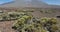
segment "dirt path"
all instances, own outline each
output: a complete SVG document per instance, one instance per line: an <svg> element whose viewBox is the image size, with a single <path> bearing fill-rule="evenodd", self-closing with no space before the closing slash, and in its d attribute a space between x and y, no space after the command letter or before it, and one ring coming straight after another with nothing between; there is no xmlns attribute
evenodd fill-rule
<svg viewBox="0 0 60 32"><path fill-rule="evenodd" d="M16 32L10 27L12 27L13 21L3 21L5 22L0 22L0 31L5 32Z"/></svg>

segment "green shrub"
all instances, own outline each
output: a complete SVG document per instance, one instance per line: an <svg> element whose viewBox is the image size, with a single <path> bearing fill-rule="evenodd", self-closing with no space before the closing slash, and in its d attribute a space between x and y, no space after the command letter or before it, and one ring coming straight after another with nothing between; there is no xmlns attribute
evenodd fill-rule
<svg viewBox="0 0 60 32"><path fill-rule="evenodd" d="M47 32L48 31L50 32L50 31L55 31L58 30L58 27L57 26L54 26L57 23L56 18L47 18L47 17L43 18L40 19L40 18L33 18L33 17L26 15L23 16L15 22L15 24L13 25L13 29L19 30L17 30L22 32ZM50 30L50 27L52 30ZM29 21L27 21L28 19ZM31 19L32 21L30 21ZM45 28L47 28L45 29ZM30 19L30 20L29 19ZM31 22L31 23L30 23Z"/></svg>

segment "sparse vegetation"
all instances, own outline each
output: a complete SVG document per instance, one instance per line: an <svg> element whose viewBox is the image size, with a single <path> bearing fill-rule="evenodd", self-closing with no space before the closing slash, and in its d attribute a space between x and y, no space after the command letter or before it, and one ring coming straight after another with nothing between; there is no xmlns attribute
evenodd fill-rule
<svg viewBox="0 0 60 32"><path fill-rule="evenodd" d="M40 12L43 13L49 13L47 14L55 13L55 10L51 9L40 9Z"/></svg>
<svg viewBox="0 0 60 32"><path fill-rule="evenodd" d="M15 20L20 18L21 17L26 14L27 15L29 15L23 12L9 12L7 13L2 13L0 16L0 18L1 16L0 21L3 20L1 21L10 20L14 20L15 18Z"/></svg>
<svg viewBox="0 0 60 32"><path fill-rule="evenodd" d="M41 13L46 13L47 15L48 13L54 13L54 11L51 10L44 10L44 9L41 10L41 9L32 9L32 10L26 9L26 10L24 9L23 10L13 11L11 12L11 11L10 12L4 12L0 14L0 22L2 20L3 22L9 20L10 21L10 20L13 20L12 22L14 23L11 24L11 27L9 28L13 29L19 32L57 32L59 30L58 25L56 25L57 24L57 19L56 18L52 18L52 17L51 18L48 18L48 17L40 17L40 18L38 18L34 16L38 16L39 14L38 13L40 12L38 11L38 13L37 13L38 15L34 15L36 12L33 11L36 10L37 11L37 10L40 10ZM10 23L9 26L10 26ZM34 12L34 13L33 13ZM32 14L33 14L33 15ZM41 16L41 15L40 16Z"/></svg>

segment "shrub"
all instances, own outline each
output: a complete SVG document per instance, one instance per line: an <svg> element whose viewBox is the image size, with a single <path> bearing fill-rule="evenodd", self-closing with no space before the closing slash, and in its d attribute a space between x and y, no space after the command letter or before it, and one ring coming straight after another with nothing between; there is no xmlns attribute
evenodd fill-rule
<svg viewBox="0 0 60 32"><path fill-rule="evenodd" d="M48 32L46 31L51 32L53 31L54 32L59 29L57 28L59 27L55 26L57 24L57 22L56 18L49 18L45 17L40 19L41 18L36 18L31 16L33 15L25 15L23 16L17 20L16 21L13 26L12 28L20 32Z"/></svg>

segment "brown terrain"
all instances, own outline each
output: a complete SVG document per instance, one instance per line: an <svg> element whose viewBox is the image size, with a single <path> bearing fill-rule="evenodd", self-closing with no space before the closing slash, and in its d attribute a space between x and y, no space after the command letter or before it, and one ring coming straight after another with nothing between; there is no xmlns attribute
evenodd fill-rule
<svg viewBox="0 0 60 32"><path fill-rule="evenodd" d="M13 26L14 21L0 21L0 31L3 32L18 32L16 30L12 29L12 24ZM46 13L42 13L36 8L35 7L36 11L35 9L33 13L32 11L32 15L35 17L41 18L42 17L56 17L57 15L60 16L60 11L58 9L53 13L50 14ZM57 26L58 25L60 28L60 21L59 23L60 19L60 18L57 18L58 22ZM16 8L12 9L6 9L5 7L6 12L12 10L14 10L15 9L16 11ZM25 9L27 9L26 7ZM1 9L2 9L2 8L1 7ZM4 11L4 8L3 9ZM31 8L30 7L30 9L31 9Z"/></svg>

